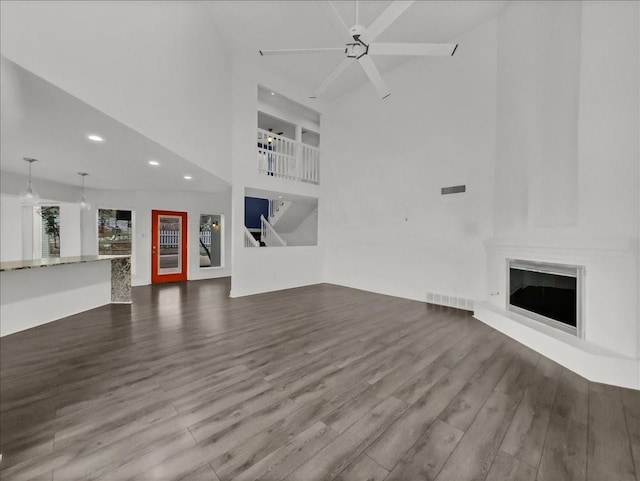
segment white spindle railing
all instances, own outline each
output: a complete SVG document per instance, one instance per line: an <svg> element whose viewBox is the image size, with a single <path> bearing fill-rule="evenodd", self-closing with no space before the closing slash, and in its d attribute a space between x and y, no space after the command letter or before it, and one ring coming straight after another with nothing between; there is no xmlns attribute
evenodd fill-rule
<svg viewBox="0 0 640 481"><path fill-rule="evenodd" d="M270 218L274 216L279 209L280 205L281 205L282 201L278 199L269 199L268 213L268 217Z"/></svg>
<svg viewBox="0 0 640 481"><path fill-rule="evenodd" d="M305 144L301 144L302 154L301 159L300 174L301 178L305 179L309 182L317 184L319 183L319 170L320 150L314 147Z"/></svg>
<svg viewBox="0 0 640 481"><path fill-rule="evenodd" d="M276 225L278 221L282 218L285 213L292 204L292 201L287 201L280 199L269 199L269 213L268 220L272 227Z"/></svg>
<svg viewBox="0 0 640 481"><path fill-rule="evenodd" d="M260 247L260 243L255 239L249 230L245 227L244 228L244 246L247 247Z"/></svg>
<svg viewBox="0 0 640 481"><path fill-rule="evenodd" d="M319 184L319 168L320 150L316 148L272 133L258 128L258 171L267 175Z"/></svg>
<svg viewBox="0 0 640 481"><path fill-rule="evenodd" d="M264 217L265 216L261 215L261 239L267 246L271 247L280 246L286 246L287 244L278 234Z"/></svg>

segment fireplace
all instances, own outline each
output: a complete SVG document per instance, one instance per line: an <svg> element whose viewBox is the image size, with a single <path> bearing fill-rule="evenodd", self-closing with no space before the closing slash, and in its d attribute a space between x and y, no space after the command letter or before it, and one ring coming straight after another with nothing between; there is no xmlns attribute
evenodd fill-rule
<svg viewBox="0 0 640 481"><path fill-rule="evenodd" d="M583 338L582 319L582 288L584 268L580 266L576 266L508 259L507 285L508 289L507 308L512 311L534 320Z"/></svg>

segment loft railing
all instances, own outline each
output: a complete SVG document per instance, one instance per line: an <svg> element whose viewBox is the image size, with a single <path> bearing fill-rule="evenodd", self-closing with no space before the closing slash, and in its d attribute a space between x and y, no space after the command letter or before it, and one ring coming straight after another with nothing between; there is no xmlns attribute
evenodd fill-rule
<svg viewBox="0 0 640 481"><path fill-rule="evenodd" d="M300 174L303 179L310 179L307 181L318 185L319 183L320 149L304 144L300 144L302 152L300 170Z"/></svg>
<svg viewBox="0 0 640 481"><path fill-rule="evenodd" d="M259 242L255 239L249 230L245 227L244 228L244 246L247 247L260 247L260 246Z"/></svg>
<svg viewBox="0 0 640 481"><path fill-rule="evenodd" d="M260 218L261 222L261 239L267 246L271 247L282 246L286 246L287 244L278 234L268 222L262 214Z"/></svg>
<svg viewBox="0 0 640 481"><path fill-rule="evenodd" d="M257 144L258 152L258 171L266 175L317 184L319 183L319 171L320 149L271 133L262 129L258 129L258 140Z"/></svg>

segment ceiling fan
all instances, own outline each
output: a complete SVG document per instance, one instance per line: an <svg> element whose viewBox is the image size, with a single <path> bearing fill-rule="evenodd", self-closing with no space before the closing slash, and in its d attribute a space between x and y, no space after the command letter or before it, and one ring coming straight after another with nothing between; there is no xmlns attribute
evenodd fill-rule
<svg viewBox="0 0 640 481"><path fill-rule="evenodd" d="M392 2L370 26L366 28L358 23L358 0L355 0L355 14L356 24L351 27L347 27L332 1L316 1L332 24L334 29L346 43L346 47L267 50L258 50L261 55L305 54L335 51L345 53L346 57L337 67L314 91L310 98L318 98L356 59L382 99L388 98L390 92L370 56L380 55L405 56L452 56L458 48L457 44L392 43L377 43L373 41L406 10L415 2L396 0Z"/></svg>

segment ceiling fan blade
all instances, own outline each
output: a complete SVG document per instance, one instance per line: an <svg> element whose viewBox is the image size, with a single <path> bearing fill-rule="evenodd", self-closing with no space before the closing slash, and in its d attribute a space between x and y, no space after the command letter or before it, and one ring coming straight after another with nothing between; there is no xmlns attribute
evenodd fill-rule
<svg viewBox="0 0 640 481"><path fill-rule="evenodd" d="M457 47L457 44L428 44L406 43L374 43L369 46L368 53L371 55L396 55L419 56L423 55L428 56L452 56Z"/></svg>
<svg viewBox="0 0 640 481"><path fill-rule="evenodd" d="M379 72L371 59L368 55L364 55L357 60L366 74L377 90L381 98L384 99L390 95L390 92L386 84L382 78Z"/></svg>
<svg viewBox="0 0 640 481"><path fill-rule="evenodd" d="M344 43L349 43L353 42L353 38L349 32L349 27L344 22L344 21L337 11L332 1L323 0L317 0L316 3L323 12L335 31Z"/></svg>
<svg viewBox="0 0 640 481"><path fill-rule="evenodd" d="M345 47L337 47L333 48L319 48L297 49L289 49L267 50L259 50L260 55L264 56L269 55L277 55L298 54L319 53L334 52L338 52L345 53Z"/></svg>
<svg viewBox="0 0 640 481"><path fill-rule="evenodd" d="M329 86L330 84L334 82L337 78L352 62L351 58L346 57L330 75L319 85L310 97L311 98L316 98L322 94Z"/></svg>
<svg viewBox="0 0 640 481"><path fill-rule="evenodd" d="M406 1L396 0L391 3L382 13L365 31L360 37L361 41L368 45L371 43L392 23L408 8L415 2L413 1Z"/></svg>

